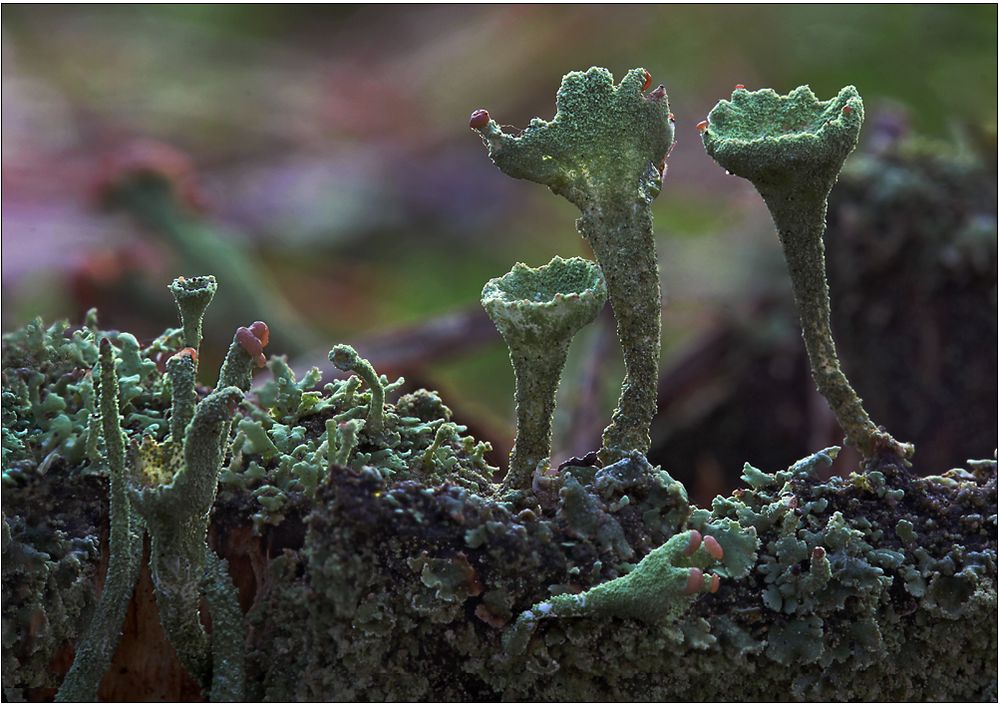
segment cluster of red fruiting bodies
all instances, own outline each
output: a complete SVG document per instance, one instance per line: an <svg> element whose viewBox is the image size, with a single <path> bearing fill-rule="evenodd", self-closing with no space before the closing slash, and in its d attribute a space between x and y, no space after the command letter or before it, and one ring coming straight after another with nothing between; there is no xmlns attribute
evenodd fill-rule
<svg viewBox="0 0 1000 706"><path fill-rule="evenodd" d="M269 339L269 330L267 324L261 321L256 321L249 327L238 327L236 334L236 340L239 344L249 355L255 359L257 367L263 367L266 363L266 358L263 352L263 348L267 346Z"/></svg>
<svg viewBox="0 0 1000 706"><path fill-rule="evenodd" d="M703 536L698 530L691 530L689 543L684 553L687 556L691 556L704 544L706 551L715 561L721 561L724 556L724 551L717 539L710 535ZM685 591L688 595L697 593L703 590L704 580L704 572L698 568L690 568L687 585ZM711 574L711 581L708 591L715 594L719 589L721 580L719 575Z"/></svg>

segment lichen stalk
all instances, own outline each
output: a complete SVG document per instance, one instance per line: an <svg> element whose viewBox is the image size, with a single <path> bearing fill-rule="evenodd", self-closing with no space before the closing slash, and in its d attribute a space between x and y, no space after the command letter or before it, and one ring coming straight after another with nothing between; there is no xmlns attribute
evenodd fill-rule
<svg viewBox="0 0 1000 706"><path fill-rule="evenodd" d="M871 419L840 366L830 324L830 300L826 274L823 238L826 226L827 200L846 158L856 146L865 114L862 100L853 86L844 87L834 99L820 102L807 86L802 86L783 97L769 89L749 91L739 85L729 101L720 101L700 128L707 153L729 172L748 179L762 196L773 218L788 266L814 382L832 408L848 440L867 460L884 452L906 459L914 453L912 445L898 442L877 426Z"/></svg>
<svg viewBox="0 0 1000 706"><path fill-rule="evenodd" d="M235 387L245 393L250 390L253 380L253 369L263 367L267 363L263 350L270 341L270 329L264 321L255 321L248 327L239 327L235 333L220 370L217 388ZM219 436L222 447L220 451L224 460L231 429L231 420Z"/></svg>
<svg viewBox="0 0 1000 706"><path fill-rule="evenodd" d="M584 326L594 320L607 300L607 289L603 273L594 263L578 258L563 259L557 256L540 268L530 268L519 262L507 275L490 280L483 288L482 303L507 344L514 372L517 429L508 472L503 485L504 489L527 489L531 487L533 475L538 468L547 464L551 451L552 419L556 403L556 394L572 337Z"/></svg>
<svg viewBox="0 0 1000 706"><path fill-rule="evenodd" d="M127 491L125 445L119 410L119 388L113 348L109 340L105 337L100 344L100 370L97 393L101 425L109 474L109 508L110 526L108 546L109 558L103 589L89 624L76 646L73 663L56 696L57 701L95 701L99 684L110 663L121 636L124 619L138 576L142 551L142 536L141 523L133 514Z"/></svg>
<svg viewBox="0 0 1000 706"><path fill-rule="evenodd" d="M905 458L913 454L912 445L898 443L872 421L841 367L832 331L829 288L826 273L823 237L827 205L826 194L803 199L809 207L799 204L790 209L787 194L763 188L761 193L772 215L787 264L813 379L820 393L826 398L846 436L847 442L859 450L865 458L871 458L884 448Z"/></svg>
<svg viewBox="0 0 1000 706"><path fill-rule="evenodd" d="M234 386L246 392L252 384L252 373L255 368L263 367L267 362L263 352L269 341L269 329L266 323L257 320L251 326L238 328L220 370L218 384L219 388Z"/></svg>
<svg viewBox="0 0 1000 706"><path fill-rule="evenodd" d="M193 417L197 398L195 386L196 380L196 364L192 349L185 349L167 360L167 374L171 382L171 407L170 426L171 438L179 443L183 439L187 426Z"/></svg>
<svg viewBox="0 0 1000 706"><path fill-rule="evenodd" d="M548 464L551 452L552 420L556 404L556 396L561 376L568 354L568 342L543 351L527 350L511 347L510 358L515 374L516 436L510 455L508 473L504 480L504 488L526 488L531 486L532 476L540 464Z"/></svg>
<svg viewBox="0 0 1000 706"><path fill-rule="evenodd" d="M617 323L617 333L623 351L625 374L619 399L610 424L603 432L600 456L603 463L610 463L623 457L631 450L648 451L650 444L649 428L656 411L661 332L661 294L659 273L655 253L651 215L646 204L636 204L610 218L604 209L589 210L578 222L578 228L591 245L605 274L609 298Z"/></svg>
<svg viewBox="0 0 1000 706"><path fill-rule="evenodd" d="M211 394L199 403L184 438L183 463L169 483L134 491L133 500L146 521L151 539L150 567L161 622L183 665L199 683L207 687L212 670L209 639L201 624L200 607L203 580L207 567L207 530L223 457L223 435L228 432L230 422L243 393L238 387L226 387Z"/></svg>
<svg viewBox="0 0 1000 706"><path fill-rule="evenodd" d="M384 428L384 407L385 393L378 375L372 365L358 354L354 348L345 344L337 344L329 353L329 359L340 371L357 373L370 389L371 395L365 428L370 435L378 435Z"/></svg>
<svg viewBox="0 0 1000 706"><path fill-rule="evenodd" d="M212 664L212 679L209 697L212 702L238 702L244 700L245 670L245 656L244 651L245 629L243 615L239 604L237 590L229 574L227 562L216 555L214 551L208 550L204 587L207 601L212 620L212 631L210 641Z"/></svg>
<svg viewBox="0 0 1000 706"><path fill-rule="evenodd" d="M600 458L607 465L635 450L645 453L650 445L649 428L655 412L660 340L660 288L652 230L651 202L661 192L664 163L673 142L674 127L664 87L644 93L651 84L648 72L641 68L630 70L616 87L609 71L594 67L585 72L571 72L565 76L557 94L557 113L551 122L535 118L520 136L508 135L483 109L473 112L469 126L480 133L496 166L510 176L542 183L577 206L583 214L576 226L594 250L606 277L608 291L618 323L618 334L627 370L618 406L604 434Z"/></svg>

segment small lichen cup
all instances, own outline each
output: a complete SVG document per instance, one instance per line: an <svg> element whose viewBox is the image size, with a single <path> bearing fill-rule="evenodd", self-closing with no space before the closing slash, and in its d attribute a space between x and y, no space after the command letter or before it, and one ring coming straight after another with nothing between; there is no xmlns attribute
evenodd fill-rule
<svg viewBox="0 0 1000 706"><path fill-rule="evenodd" d="M532 476L539 464L547 464L550 456L552 419L559 382L572 338L584 326L594 320L606 302L607 291L603 273L595 263L579 258L564 259L557 256L544 266L533 269L520 262L504 276L490 280L483 289L481 303L508 345L515 375L517 431L508 472L503 484L504 489L530 490Z"/></svg>
<svg viewBox="0 0 1000 706"><path fill-rule="evenodd" d="M556 97L556 114L550 122L535 117L519 135L509 134L481 108L471 115L469 126L481 136L495 165L509 176L543 184L581 209L576 228L590 245L604 273L625 364L625 375L618 404L604 432L599 457L605 465L626 457L634 450L646 454L650 445L650 424L656 412L661 323L661 292L654 240L651 204L661 191L666 158L674 143L674 122L664 86L651 89L653 79L643 67L630 70L616 86L609 70L593 67L584 72L574 71L564 76Z"/></svg>
<svg viewBox="0 0 1000 706"><path fill-rule="evenodd" d="M856 146L864 116L863 103L855 87L847 85L832 100L820 101L807 86L800 86L784 97L769 89L750 91L738 86L729 101L719 101L700 128L706 152L729 173L748 179L760 193L772 215L787 262L814 381L831 406L850 443L868 459L885 452L906 459L914 453L912 445L898 442L873 423L841 368L831 330L829 289L826 276L823 237L826 225L827 199L846 159Z"/></svg>
<svg viewBox="0 0 1000 706"><path fill-rule="evenodd" d="M198 351L203 334L202 323L205 312L212 301L217 290L217 283L214 276L209 275L189 278L178 277L168 286L174 297L179 313L184 334L184 345Z"/></svg>

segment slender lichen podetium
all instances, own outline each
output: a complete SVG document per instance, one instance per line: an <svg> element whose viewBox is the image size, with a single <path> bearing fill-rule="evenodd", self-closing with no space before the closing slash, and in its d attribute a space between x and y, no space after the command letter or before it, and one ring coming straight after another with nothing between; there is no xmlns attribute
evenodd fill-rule
<svg viewBox="0 0 1000 706"><path fill-rule="evenodd" d="M519 262L507 275L488 281L482 292L482 304L507 343L515 375L516 393L517 436L510 457L510 466L503 484L504 489L531 489L533 474L540 463L548 463L551 445L552 416L555 408L557 390L571 340L578 330L593 320L607 301L607 290L600 268L592 262L579 258L564 259L557 256L546 265L533 269Z"/></svg>
<svg viewBox="0 0 1000 706"><path fill-rule="evenodd" d="M266 359L262 351L268 344L270 335L268 325L262 321L255 321L248 327L239 327L236 332L220 371L218 387L235 386L246 392L252 384L252 373L255 368L265 367Z"/></svg>
<svg viewBox="0 0 1000 706"><path fill-rule="evenodd" d="M236 702L244 700L245 671L245 656L244 652L245 630L242 611L238 599L238 592L228 571L228 563L209 550L206 555L207 560L204 587L207 602L212 621L212 632L210 638L210 646L213 669L209 700L213 702Z"/></svg>
<svg viewBox="0 0 1000 706"><path fill-rule="evenodd" d="M132 502L145 521L151 538L150 565L156 599L162 624L181 661L195 679L205 687L213 673L210 641L201 624L199 607L206 577L219 576L219 571L210 564L207 531L223 459L224 439L238 404L243 398L243 390L230 386L211 393L198 404L183 440L183 447L172 441L159 444L148 437L135 453L138 474L143 480L131 492Z"/></svg>
<svg viewBox="0 0 1000 706"><path fill-rule="evenodd" d="M649 428L655 411L660 343L661 298L652 227L651 201L660 193L665 158L673 143L674 127L665 90L662 85L645 95L649 73L640 68L630 70L617 87L609 70L594 67L586 71L566 74L557 94L557 115L549 122L535 117L520 136L505 133L484 109L473 112L469 125L480 133L496 166L509 176L542 183L577 206L583 213L576 226L591 246L606 276L608 293L618 324L618 334L625 360L625 377L619 402L610 425L605 429L600 457L605 464L623 457L632 449L645 453L650 445Z"/></svg>
<svg viewBox="0 0 1000 706"><path fill-rule="evenodd" d="M76 646L73 663L56 696L57 701L96 701L98 686L109 665L120 638L127 608L130 602L141 564L143 535L141 521L132 511L127 491L125 438L121 426L118 379L115 369L115 355L110 340L103 338L100 344L99 375L95 377L102 433L109 474L109 504L110 528L108 544L109 558L104 584L97 606L85 631Z"/></svg>
<svg viewBox="0 0 1000 706"><path fill-rule="evenodd" d="M823 236L826 225L827 199L846 158L856 146L864 116L863 102L854 86L844 87L834 99L820 102L807 86L800 86L784 97L769 89L750 91L738 86L730 100L721 100L699 127L706 151L718 164L731 173L749 180L762 196L772 215L789 269L804 338L815 383L832 408L849 441L867 460L886 451L905 459L913 454L913 445L899 442L874 424L841 369L831 331L829 290L825 269Z"/></svg>
<svg viewBox="0 0 1000 706"><path fill-rule="evenodd" d="M357 373L369 387L371 395L365 428L369 435L376 436L381 433L384 427L384 405L385 393L378 375L372 365L358 354L354 348L346 344L339 344L329 351L329 359L340 371Z"/></svg>
<svg viewBox="0 0 1000 706"><path fill-rule="evenodd" d="M217 290L217 283L213 275L190 278L178 277L168 286L176 302L183 330L184 345L198 351L202 337L202 322L206 310L211 303Z"/></svg>
<svg viewBox="0 0 1000 706"><path fill-rule="evenodd" d="M171 382L171 404L170 423L171 439L179 443L183 439L187 427L193 416L197 401L196 382L196 366L197 356L194 348L184 348L169 358L166 364L167 374Z"/></svg>

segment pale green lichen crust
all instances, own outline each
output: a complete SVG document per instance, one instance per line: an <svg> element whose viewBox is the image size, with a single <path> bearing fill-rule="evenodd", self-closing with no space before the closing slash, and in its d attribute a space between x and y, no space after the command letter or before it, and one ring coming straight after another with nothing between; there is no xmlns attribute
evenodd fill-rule
<svg viewBox="0 0 1000 706"><path fill-rule="evenodd" d="M541 490L533 509L483 498L446 484L435 488L387 483L365 470L335 474L332 486L320 489L301 552L287 553L272 564L268 580L273 587L250 618L260 636L250 654L253 670L265 670L253 695L265 699L387 699L402 698L548 700L827 700L995 699L996 669L996 611L996 462L976 462L938 478L920 479L895 460L844 479L819 480L837 449L827 449L774 474L745 467L744 486L707 509L691 508L664 473L634 456L606 468L566 467ZM695 529L704 541L689 554Z"/></svg>
<svg viewBox="0 0 1000 706"><path fill-rule="evenodd" d="M564 259L556 256L546 265L535 269L518 262L507 275L490 280L483 288L481 303L507 343L515 376L515 395L517 422L517 432L504 487L525 490L530 488L533 474L547 469L551 448L552 417L556 402L556 393L571 341L580 328L592 322L606 302L607 293L603 275L597 265L581 258Z"/></svg>
<svg viewBox="0 0 1000 706"><path fill-rule="evenodd" d="M469 123L479 131L495 164L507 175L541 183L578 206L583 214L576 225L591 246L603 270L625 360L626 372L619 404L604 435L601 457L606 462L622 457L632 450L647 451L649 446L649 426L656 409L656 386L660 347L660 286L652 230L651 202L661 191L664 161L673 143L674 125L663 86L644 94L649 75L643 68L631 69L616 87L608 70L594 67L584 72L571 72L564 77L556 97L557 111L551 122L535 118L523 132L516 136L505 133L484 111L481 119Z"/></svg>
<svg viewBox="0 0 1000 706"><path fill-rule="evenodd" d="M383 377L386 445L379 445L364 430L371 394L356 376L317 389L318 370L296 375L281 358L269 360L273 377L238 410L212 513L215 541L244 532L272 548L270 556L249 553L246 544L225 540L212 546L228 563L238 589L254 596L244 635L247 643L244 698L278 700L497 699L569 700L995 699L996 599L996 464L991 459L923 480L889 457L847 479L819 480L832 448L774 474L746 466L743 487L704 510L690 506L683 486L636 453L604 468L568 465L536 480L532 493L498 501L481 445L462 433L438 395L424 390L403 394ZM99 560L103 462L90 466L83 452L95 398L79 390L96 360L100 331L34 326L4 339L5 455L3 541L4 691L10 697L37 696L60 681L50 666L65 644L76 644L94 599L93 578ZM121 334L118 360L124 433L133 441L146 435L166 444L169 432L170 382L153 361L184 346L176 330L143 347ZM657 591L638 577L691 570L674 550L694 530L716 539L724 555L703 569L720 577L717 593ZM591 593L608 595L609 609L537 619L520 653L503 648L521 613L556 597ZM211 639L214 694L238 694L239 653ZM214 602L212 554L202 588L225 636L241 633L232 605ZM331 428L347 463L329 465L326 445ZM71 420L67 435L51 422L60 414ZM249 560L263 564L251 573L232 571ZM341 424L361 425L340 442Z"/></svg>
<svg viewBox="0 0 1000 706"><path fill-rule="evenodd" d="M913 454L912 445L898 442L873 423L841 368L831 330L829 290L826 275L823 238L826 226L827 199L845 160L857 143L864 116L863 102L853 86L844 87L834 99L820 102L807 86L802 86L782 97L770 89L751 91L737 87L730 101L719 101L701 128L705 149L726 171L751 181L768 206L778 232L788 266L814 381L832 408L849 441L868 459L885 452L907 459Z"/></svg>

